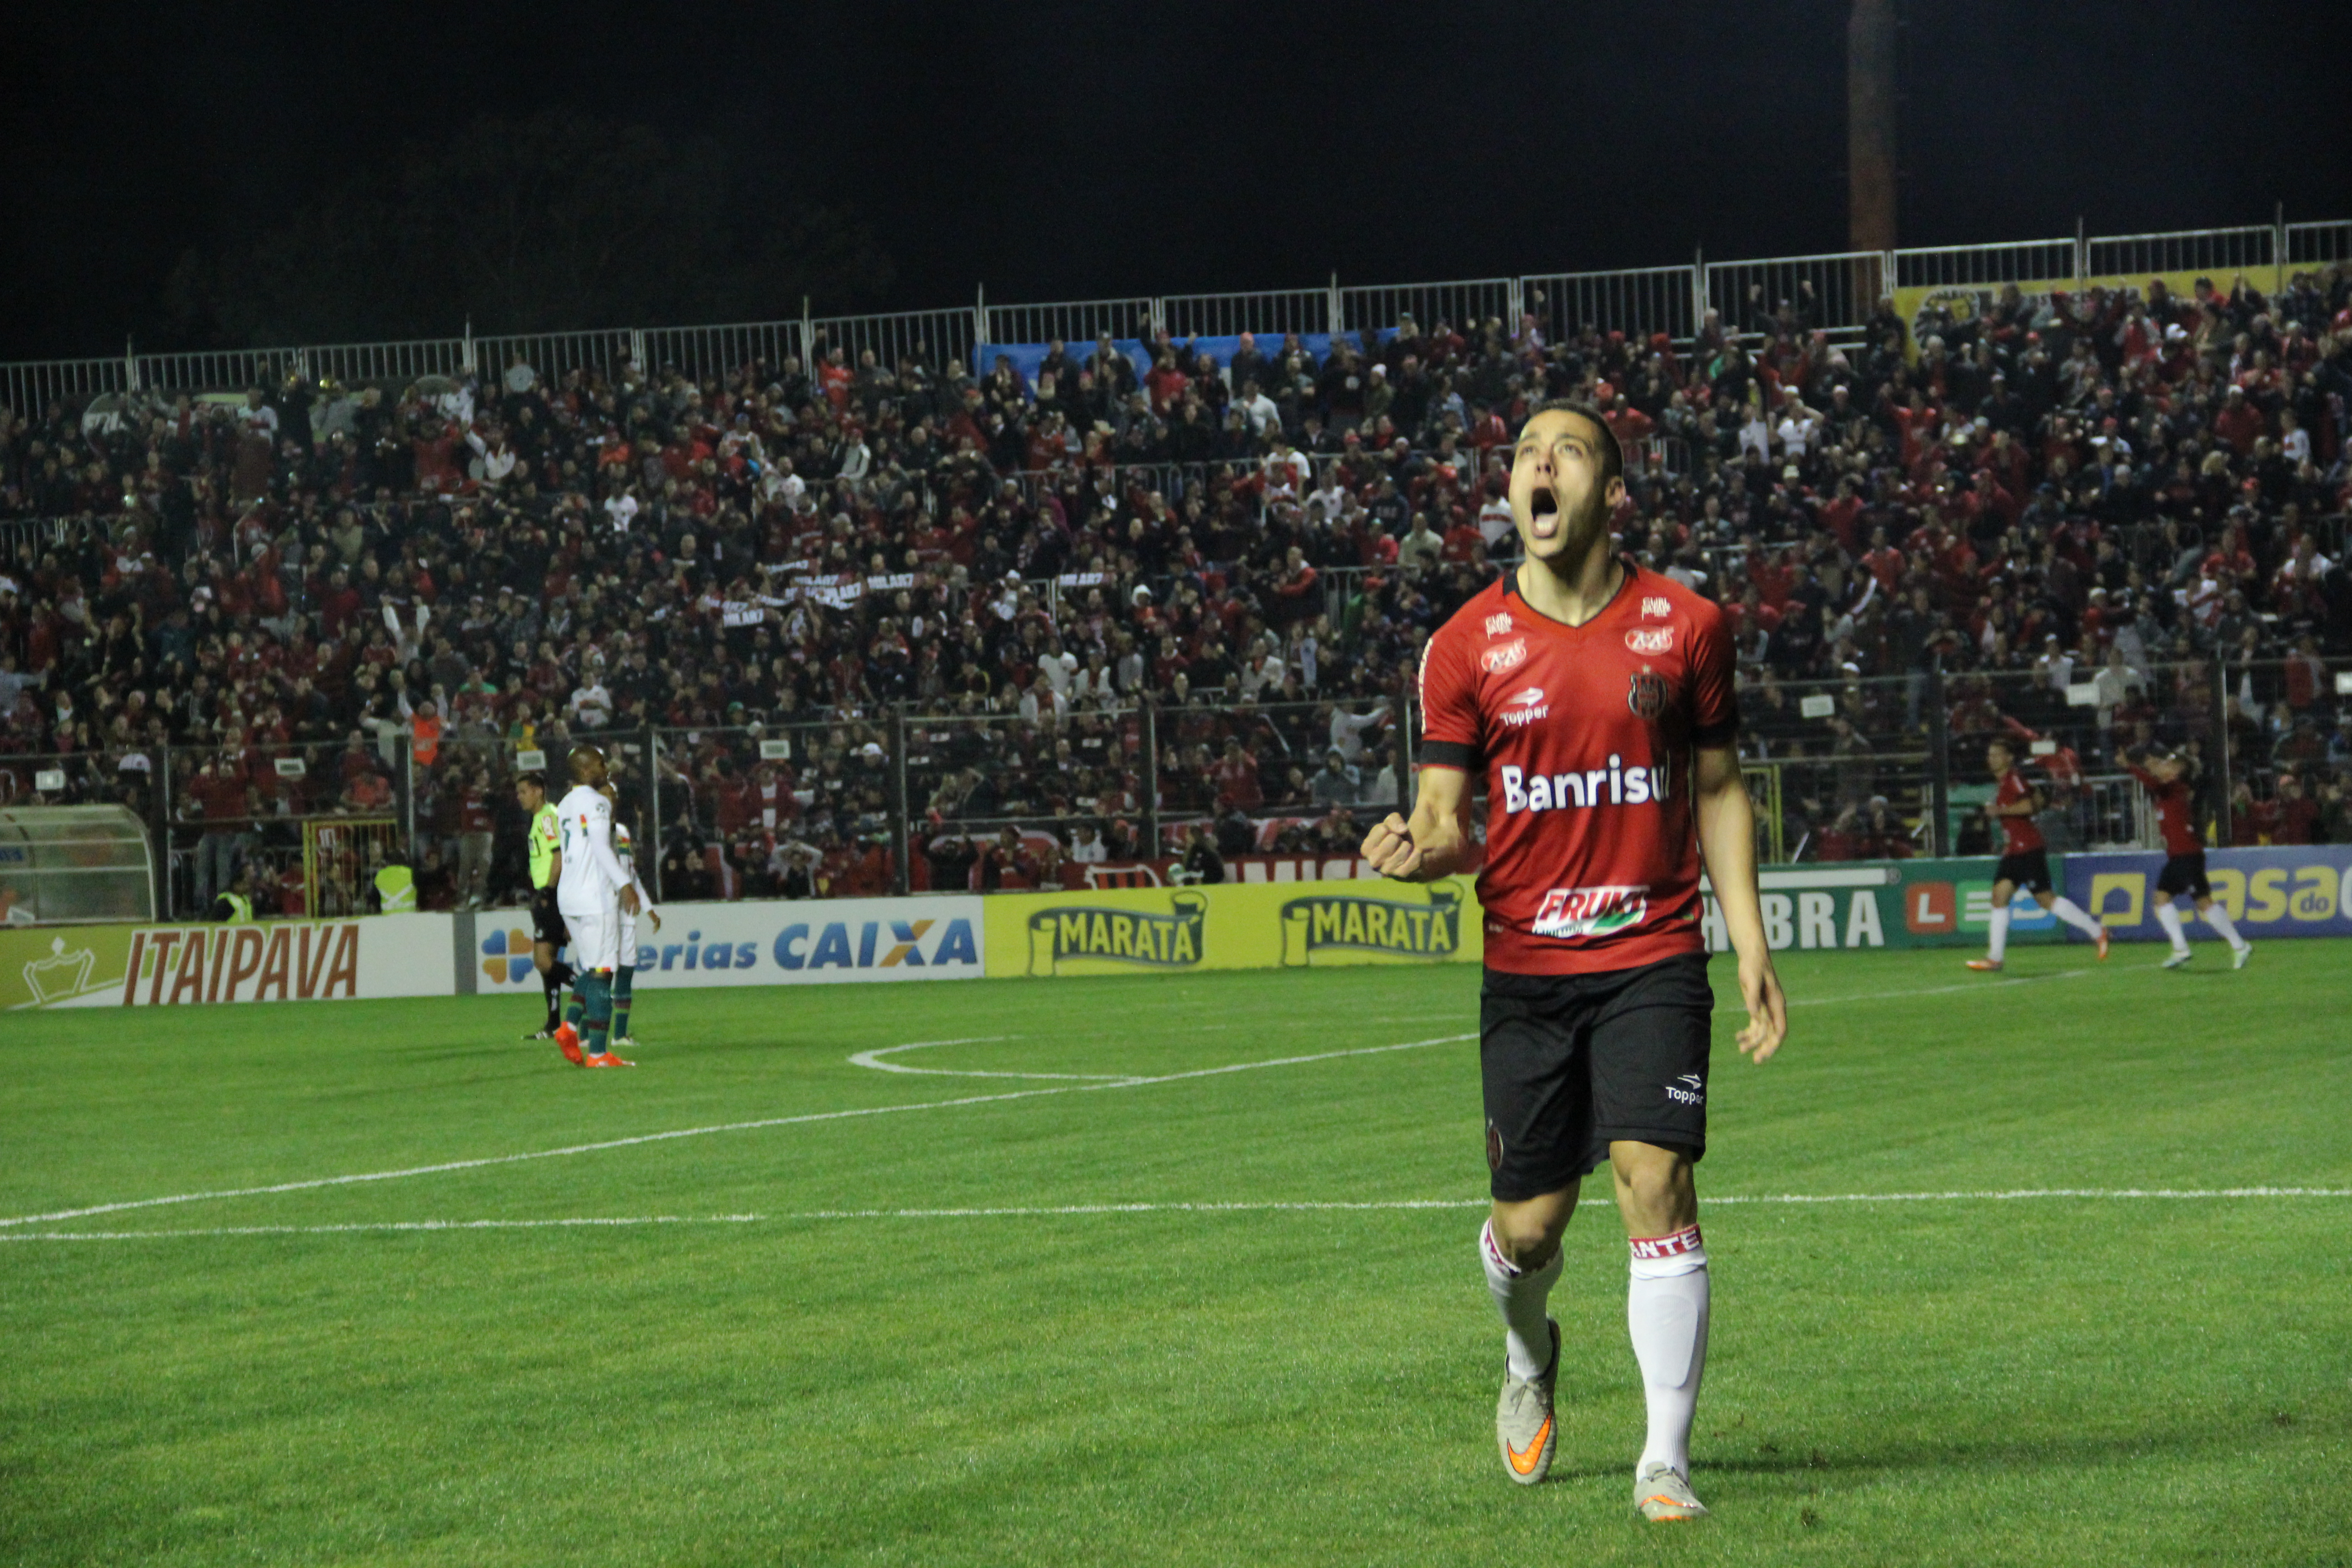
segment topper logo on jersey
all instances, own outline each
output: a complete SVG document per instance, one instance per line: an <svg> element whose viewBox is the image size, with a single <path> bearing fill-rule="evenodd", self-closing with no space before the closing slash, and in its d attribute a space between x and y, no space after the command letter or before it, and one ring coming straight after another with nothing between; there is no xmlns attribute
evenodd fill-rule
<svg viewBox="0 0 2352 1568"><path fill-rule="evenodd" d="M1623 766L1621 754L1612 752L1605 767L1547 774L1507 764L1500 768L1506 812L1535 812L1607 805L1636 805L1669 797L1671 763L1664 761L1653 765Z"/></svg>
<svg viewBox="0 0 2352 1568"><path fill-rule="evenodd" d="M1628 630L1623 637L1625 646L1634 654L1646 656L1663 655L1672 652L1675 634L1671 626L1640 627Z"/></svg>
<svg viewBox="0 0 2352 1568"><path fill-rule="evenodd" d="M1510 634L1515 625L1511 616L1507 611L1487 616L1484 622L1486 634L1491 640Z"/></svg>
<svg viewBox="0 0 2352 1568"><path fill-rule="evenodd" d="M1487 673L1498 673L1509 670L1525 662L1528 657L1528 648L1523 637L1508 643L1490 647L1481 655L1481 665Z"/></svg>
<svg viewBox="0 0 2352 1568"><path fill-rule="evenodd" d="M1665 618L1671 615L1671 604L1667 598L1660 596L1644 596L1642 602L1642 615L1646 617Z"/></svg>
<svg viewBox="0 0 2352 1568"><path fill-rule="evenodd" d="M1646 884L1549 889L1533 923L1534 934L1564 939L1608 935L1640 924L1646 917Z"/></svg>
<svg viewBox="0 0 2352 1568"><path fill-rule="evenodd" d="M1546 717L1549 711L1544 689L1530 685L1505 700L1499 710L1499 721L1507 726L1521 727Z"/></svg>

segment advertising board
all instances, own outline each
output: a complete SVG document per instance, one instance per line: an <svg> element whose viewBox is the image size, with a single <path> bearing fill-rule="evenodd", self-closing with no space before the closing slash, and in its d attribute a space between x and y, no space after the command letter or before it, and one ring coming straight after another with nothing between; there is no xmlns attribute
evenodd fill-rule
<svg viewBox="0 0 2352 1568"><path fill-rule="evenodd" d="M0 1008L77 1006L163 1006L210 1003L446 995L452 991L452 918L446 914L411 914L355 919L235 924L110 925L0 929Z"/></svg>

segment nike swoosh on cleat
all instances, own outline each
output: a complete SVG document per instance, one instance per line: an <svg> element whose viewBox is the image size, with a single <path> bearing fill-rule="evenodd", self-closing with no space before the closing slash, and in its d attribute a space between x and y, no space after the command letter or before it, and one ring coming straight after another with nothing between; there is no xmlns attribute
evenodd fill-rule
<svg viewBox="0 0 2352 1568"><path fill-rule="evenodd" d="M1505 1447L1507 1458L1516 1472L1522 1475L1532 1473L1544 1445L1552 1429L1554 1417L1548 1415L1546 1421L1524 1451L1511 1447L1507 1441Z"/></svg>

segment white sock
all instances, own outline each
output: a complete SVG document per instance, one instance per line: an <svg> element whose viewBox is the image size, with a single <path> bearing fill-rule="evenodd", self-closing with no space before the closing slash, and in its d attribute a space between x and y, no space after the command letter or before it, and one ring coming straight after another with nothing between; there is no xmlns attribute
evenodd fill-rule
<svg viewBox="0 0 2352 1568"><path fill-rule="evenodd" d="M2058 919L2095 939L2100 935L2103 929L2101 923L2068 899L2061 897L2053 901L2052 911Z"/></svg>
<svg viewBox="0 0 2352 1568"><path fill-rule="evenodd" d="M1689 1440L1703 1370L1708 1329L1710 1289L1706 1257L1697 1225L1666 1237L1633 1239L1628 1300L1628 1329L1644 1382L1648 1417L1647 1436L1638 1468L1658 1461L1689 1476Z"/></svg>
<svg viewBox="0 0 2352 1568"><path fill-rule="evenodd" d="M2233 951L2246 945L2227 912L2219 903L2215 902L2202 912L2204 918L2225 940Z"/></svg>
<svg viewBox="0 0 2352 1568"><path fill-rule="evenodd" d="M2187 954L2189 951L2189 945L2186 938L2183 922L2178 909L2168 899L2157 904L2154 911L2157 920L2169 940L2175 954Z"/></svg>
<svg viewBox="0 0 2352 1568"><path fill-rule="evenodd" d="M1532 1271L1523 1270L1504 1258L1492 1235L1491 1221L1482 1228L1479 1249L1486 1279L1506 1327L1508 1363L1513 1375L1525 1379L1538 1377L1550 1368L1553 1352L1547 1313L1548 1295L1560 1275L1564 1253L1558 1247L1545 1266Z"/></svg>
<svg viewBox="0 0 2352 1568"><path fill-rule="evenodd" d="M2011 911L2007 905L1991 910L1990 917L1988 958L1997 963L2003 961L2011 918Z"/></svg>

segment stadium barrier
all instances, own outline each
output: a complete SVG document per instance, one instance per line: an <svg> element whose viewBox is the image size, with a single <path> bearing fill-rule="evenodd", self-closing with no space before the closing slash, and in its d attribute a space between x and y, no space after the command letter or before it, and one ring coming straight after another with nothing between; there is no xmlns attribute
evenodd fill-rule
<svg viewBox="0 0 2352 1568"><path fill-rule="evenodd" d="M1000 895L985 900L987 973L992 978L1044 978L1143 973L1411 963L1475 962L1484 952L1471 879L1458 876L1425 885L1386 883L1376 890L1353 883L1333 885L1225 884L1205 887L1099 889L1078 892Z"/></svg>
<svg viewBox="0 0 2352 1568"><path fill-rule="evenodd" d="M1821 864L1762 869L1759 878L1768 942L1773 950L1849 951L1879 948L1982 947L1987 938L1997 857L1971 857ZM2213 898L2251 939L2352 935L2352 845L2210 849L2206 859ZM2051 859L2065 896L2103 921L2116 941L2166 941L2154 915L2154 886L2166 858L2160 852L2055 853ZM2086 942L2020 890L2011 900L2011 942ZM1709 892L1705 931L1711 952L1730 948L1719 908Z"/></svg>
<svg viewBox="0 0 2352 1568"><path fill-rule="evenodd" d="M2250 941L2285 937L2352 936L2352 846L2330 845L2227 849L2209 852L2206 860L2212 898ZM2157 879L2166 860L2161 853L2135 852L2073 855L2059 864L2067 896L2098 919L2116 940L2155 942L2167 940L2155 917Z"/></svg>
<svg viewBox="0 0 2352 1568"><path fill-rule="evenodd" d="M1092 889L1073 892L688 904L665 907L660 932L643 922L635 967L646 988L1011 978L1481 961L1484 948L1472 878L1421 885L1344 880ZM513 911L227 924L0 928L0 1009L537 994L527 921ZM1767 941L1775 952L1980 947L1990 921L1993 857L1823 864L1760 873ZM2206 858L2214 898L2251 940L2352 936L2352 845L2212 850ZM2064 891L2123 941L2163 941L2152 910L2161 854L2127 852L2070 854L2055 860ZM2021 892L2012 900L2011 942L2084 942ZM1720 907L1708 891L1702 931L1711 952L1729 950Z"/></svg>
<svg viewBox="0 0 2352 1568"><path fill-rule="evenodd" d="M158 1006L259 1001L363 999L444 995L452 992L454 921L446 914L408 914L341 920L140 926L131 924L0 930L0 1009L68 1006Z"/></svg>
<svg viewBox="0 0 2352 1568"><path fill-rule="evenodd" d="M981 978L984 971L982 898L966 894L902 898L685 903L659 906L660 928L639 917L635 984L648 989ZM468 956L458 979L460 994L508 993L538 994L527 914L520 910L459 914L458 945Z"/></svg>

